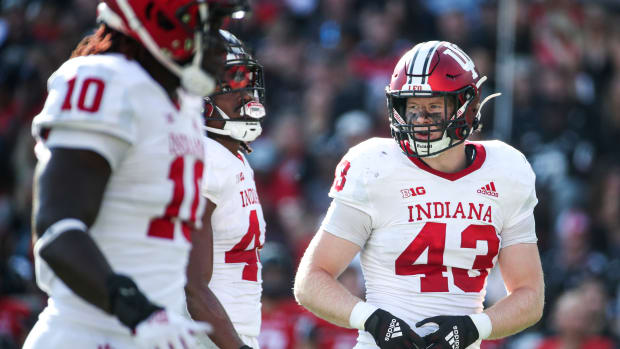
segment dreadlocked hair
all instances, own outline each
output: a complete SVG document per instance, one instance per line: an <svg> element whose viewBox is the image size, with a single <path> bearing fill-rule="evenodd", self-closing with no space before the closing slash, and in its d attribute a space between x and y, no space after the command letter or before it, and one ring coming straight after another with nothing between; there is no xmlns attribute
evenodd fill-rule
<svg viewBox="0 0 620 349"><path fill-rule="evenodd" d="M130 59L136 58L137 50L141 50L141 45L135 40L109 27L105 24L101 24L94 33L82 39L73 51L70 58L106 53L109 52L117 52L125 54Z"/></svg>

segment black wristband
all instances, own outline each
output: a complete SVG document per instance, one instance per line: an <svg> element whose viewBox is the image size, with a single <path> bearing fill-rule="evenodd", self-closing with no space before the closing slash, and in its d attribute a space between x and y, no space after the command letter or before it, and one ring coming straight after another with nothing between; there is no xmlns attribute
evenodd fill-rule
<svg viewBox="0 0 620 349"><path fill-rule="evenodd" d="M125 275L113 274L105 281L108 289L110 309L111 313L117 317L122 324L134 331L136 326L142 321L149 317L153 313L164 308L152 304L139 289L133 280Z"/></svg>
<svg viewBox="0 0 620 349"><path fill-rule="evenodd" d="M241 349L253 349L253 348L247 345L243 345L243 346L239 348Z"/></svg>

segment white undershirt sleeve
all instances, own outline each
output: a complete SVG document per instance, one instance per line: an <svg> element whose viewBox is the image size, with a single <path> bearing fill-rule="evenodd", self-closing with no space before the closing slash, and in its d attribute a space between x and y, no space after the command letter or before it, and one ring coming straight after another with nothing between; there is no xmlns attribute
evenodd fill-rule
<svg viewBox="0 0 620 349"><path fill-rule="evenodd" d="M372 230L372 224L371 217L362 211L344 203L337 199L334 199L331 204L321 225L321 229L341 238L350 241L363 248Z"/></svg>
<svg viewBox="0 0 620 349"><path fill-rule="evenodd" d="M535 215L531 214L515 225L508 228L504 228L501 234L502 236L501 246L502 248L510 246L515 244L522 243L537 243L537 238L535 230L535 223L534 216Z"/></svg>
<svg viewBox="0 0 620 349"><path fill-rule="evenodd" d="M82 130L63 127L53 127L44 145L50 149L56 147L91 150L104 157L108 162L111 168L115 169L124 157L131 144L119 138L106 133Z"/></svg>
<svg viewBox="0 0 620 349"><path fill-rule="evenodd" d="M506 223L502 229L501 234L502 239L501 244L501 248L520 243L537 243L537 238L535 229L534 208L538 201L536 197L535 190L533 186L519 207Z"/></svg>

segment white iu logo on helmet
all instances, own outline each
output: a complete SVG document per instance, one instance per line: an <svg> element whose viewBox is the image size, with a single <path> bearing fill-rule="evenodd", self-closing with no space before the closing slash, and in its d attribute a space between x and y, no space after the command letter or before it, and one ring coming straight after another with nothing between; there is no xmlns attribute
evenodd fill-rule
<svg viewBox="0 0 620 349"><path fill-rule="evenodd" d="M443 53L450 56L461 66L463 70L468 71L472 73L472 78L477 80L478 75L475 69L474 63L468 55L464 52L457 46L451 43L445 42L444 41L444 45L447 49Z"/></svg>

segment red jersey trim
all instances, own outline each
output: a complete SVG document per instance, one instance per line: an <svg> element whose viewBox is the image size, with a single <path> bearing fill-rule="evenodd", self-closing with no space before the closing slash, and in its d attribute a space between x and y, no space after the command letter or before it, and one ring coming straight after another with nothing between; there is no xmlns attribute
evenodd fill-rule
<svg viewBox="0 0 620 349"><path fill-rule="evenodd" d="M411 162L419 168L432 174L448 180L453 181L457 180L481 168L486 158L486 150L482 144L470 142L466 142L466 145L473 145L476 150L476 155L474 160L472 164L464 169L458 172L454 173L447 173L436 170L430 167L423 162L419 158L413 157L408 157Z"/></svg>
<svg viewBox="0 0 620 349"><path fill-rule="evenodd" d="M235 154L238 159L241 160L242 163L245 164L245 162L242 155L241 154L237 152L236 154Z"/></svg>

